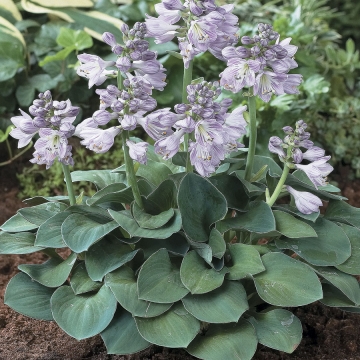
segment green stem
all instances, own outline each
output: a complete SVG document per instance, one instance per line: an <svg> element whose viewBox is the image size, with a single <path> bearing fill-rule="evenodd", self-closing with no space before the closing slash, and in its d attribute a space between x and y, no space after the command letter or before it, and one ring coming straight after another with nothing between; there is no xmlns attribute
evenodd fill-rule
<svg viewBox="0 0 360 360"><path fill-rule="evenodd" d="M256 145L257 139L257 135L256 112L256 98L253 94L253 89L252 86L249 90L249 100L248 98L250 122L249 125L250 130L249 139L249 149L248 153L246 166L245 171L245 180L250 181L252 175L254 160Z"/></svg>
<svg viewBox="0 0 360 360"><path fill-rule="evenodd" d="M10 159L4 162L0 163L0 166L4 166L9 164L16 159L22 155L28 150L32 147L33 143L31 141L28 146L16 155Z"/></svg>
<svg viewBox="0 0 360 360"><path fill-rule="evenodd" d="M283 172L279 181L271 197L266 201L267 203L270 207L274 204L278 197L281 192L283 185L284 185L290 170L290 169L285 163L284 167Z"/></svg>
<svg viewBox="0 0 360 360"><path fill-rule="evenodd" d="M142 209L144 208L139 188L136 180L135 169L134 171L133 161L130 156L129 153L129 149L127 145L126 146L126 142L128 138L128 131L123 130L121 136L122 136L123 146L124 156L126 171L127 179L128 183L132 190L136 204Z"/></svg>
<svg viewBox="0 0 360 360"><path fill-rule="evenodd" d="M13 155L11 147L9 142L7 138L5 141L6 141L6 144L9 155L9 158L12 159L13 157Z"/></svg>
<svg viewBox="0 0 360 360"><path fill-rule="evenodd" d="M67 188L70 204L71 206L76 204L76 201L73 188L72 181L70 173L69 166L62 163L62 167L65 178L65 180Z"/></svg>
<svg viewBox="0 0 360 360"><path fill-rule="evenodd" d="M117 85L119 90L122 90L123 88L123 81L122 76L120 71L118 71L117 80Z"/></svg>
<svg viewBox="0 0 360 360"><path fill-rule="evenodd" d="M187 86L191 84L192 79L193 67L193 60L191 60L187 69L184 67L183 83L182 96L182 102L184 103L188 103L187 96ZM186 167L186 172L193 172L193 168L190 161L190 154L188 151L189 135L187 132L184 136L184 150L187 154Z"/></svg>

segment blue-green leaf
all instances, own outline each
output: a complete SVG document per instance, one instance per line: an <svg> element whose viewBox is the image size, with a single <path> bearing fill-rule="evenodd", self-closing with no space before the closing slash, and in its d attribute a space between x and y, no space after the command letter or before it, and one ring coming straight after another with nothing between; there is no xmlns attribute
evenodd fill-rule
<svg viewBox="0 0 360 360"><path fill-rule="evenodd" d="M47 287L46 287L34 281L27 275L23 273L19 273L11 279L7 286L4 299L4 303L16 311L22 314L36 319L45 320L53 320L50 305L50 299L55 290Z"/></svg>
<svg viewBox="0 0 360 360"><path fill-rule="evenodd" d="M227 203L225 197L207 180L199 176L189 172L182 180L179 188L178 199L179 208L183 219L183 227L185 232L193 241L204 242L208 240L210 235L210 226L224 217L227 211Z"/></svg>
<svg viewBox="0 0 360 360"><path fill-rule="evenodd" d="M91 293L89 294L75 295L70 286L62 286L55 291L51 298L51 307L54 319L61 328L69 335L79 340L94 336L104 330L110 323L115 313L117 301L111 291L107 286L102 286L100 290L95 294Z"/></svg>

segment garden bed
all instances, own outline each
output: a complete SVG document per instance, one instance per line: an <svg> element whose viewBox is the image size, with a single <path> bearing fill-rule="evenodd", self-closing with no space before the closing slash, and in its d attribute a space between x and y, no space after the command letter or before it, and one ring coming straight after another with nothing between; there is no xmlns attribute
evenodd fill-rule
<svg viewBox="0 0 360 360"><path fill-rule="evenodd" d="M128 356L106 355L106 350L99 336L89 339L78 341L65 334L55 323L30 319L15 312L3 304L4 291L9 280L17 271L17 265L24 263L41 263L47 258L43 254L30 254L28 255L0 255L0 360L7 360L49 360L62 359L70 360L89 359L95 360L106 359L123 360L158 359L194 359L184 351L175 349L165 349L154 346L144 351L138 355ZM312 305L291 309L301 321L303 325L303 339L297 350L290 355L264 347L260 345L253 360L305 360L309 359L316 360L354 360L360 358L360 316L329 308L318 303ZM0 223L2 223L24 205L17 197L18 185L16 174L24 166L20 161L5 167L0 167ZM360 180L348 181L347 169L340 169L334 177L339 182L343 195L349 198L349 203L354 206L360 207Z"/></svg>

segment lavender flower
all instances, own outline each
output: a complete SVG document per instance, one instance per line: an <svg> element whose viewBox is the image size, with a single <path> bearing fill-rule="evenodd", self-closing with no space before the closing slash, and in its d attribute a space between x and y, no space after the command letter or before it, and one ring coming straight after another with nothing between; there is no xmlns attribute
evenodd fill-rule
<svg viewBox="0 0 360 360"><path fill-rule="evenodd" d="M39 130L39 128L33 124L33 119L26 113L20 109L22 116L17 116L11 118L12 123L16 126L10 133L11 136L19 140L18 147L19 149L25 146L30 142L32 138Z"/></svg>
<svg viewBox="0 0 360 360"><path fill-rule="evenodd" d="M266 102L270 101L272 94L280 95L285 93L288 94L297 94L299 86L302 80L302 76L298 74L286 74L292 69L296 68L297 64L293 57L297 50L297 46L290 45L291 37L279 42L279 34L272 30L271 25L263 24L258 24L259 35L252 37L244 36L241 40L243 44L250 47L241 46L237 47L231 46L223 48L222 53L223 57L227 60L227 68L220 74L221 78L220 84L226 89L236 93L245 87L250 87L254 86L254 94L259 96L262 100ZM275 39L275 43L271 44Z"/></svg>
<svg viewBox="0 0 360 360"><path fill-rule="evenodd" d="M137 22L131 30L127 25L122 27L124 45L118 44L115 37L112 33L105 32L102 37L105 43L111 47L111 51L118 56L116 62L112 61L105 61L96 55L84 54L78 55L81 64L77 71L78 75L89 79L89 88L95 85L101 85L109 77L116 77L118 70L107 70L108 67L114 66L120 71L124 73L134 72L136 76L145 76L147 81L156 89L163 90L165 84L165 69L156 59L157 53L149 50L149 43L144 38L146 31L146 24Z"/></svg>
<svg viewBox="0 0 360 360"><path fill-rule="evenodd" d="M284 144L283 140L276 136L272 136L269 140L268 148L270 152L277 154L280 158L285 158L286 156L286 155L283 148L283 144Z"/></svg>
<svg viewBox="0 0 360 360"><path fill-rule="evenodd" d="M332 172L333 167L326 162L330 159L330 156L325 156L325 151L319 147L313 146L313 143L310 139L310 133L306 132L307 124L302 120L297 121L295 130L289 126L284 127L283 131L287 134L283 140L275 136L270 138L268 147L271 152L277 154L282 162L286 162L291 168L295 168L305 172L315 187L326 185L326 177ZM309 160L310 164L300 164L304 160ZM301 150L301 147L308 149L304 154ZM287 148L287 153L283 150Z"/></svg>
<svg viewBox="0 0 360 360"><path fill-rule="evenodd" d="M22 147L27 145L35 134L39 133L39 138L34 144L35 151L33 154L34 158L30 160L32 163L45 164L47 169L53 164L56 159L67 165L72 165L73 161L71 153L71 147L68 143L68 138L74 134L75 128L72 124L80 110L78 107L72 106L70 100L62 101L53 101L50 91L39 94L39 99L34 100L29 109L30 114L34 116L33 118L20 109L22 116L17 116L10 119L16 127L9 134L19 140L18 147Z"/></svg>
<svg viewBox="0 0 360 360"><path fill-rule="evenodd" d="M333 171L333 167L329 164L327 162L330 158L330 156L324 156L324 157L306 165L296 164L296 168L301 170L305 172L316 188L318 188L318 186L325 186L326 184L326 177Z"/></svg>
<svg viewBox="0 0 360 360"><path fill-rule="evenodd" d="M85 138L81 142L81 144L86 146L86 148L98 153L104 153L108 151L112 146L114 144L114 140L115 136L121 132L121 129L117 127L111 127L111 128L104 130L97 128L84 128L80 133L80 137Z"/></svg>
<svg viewBox="0 0 360 360"><path fill-rule="evenodd" d="M179 1L162 0L162 3L155 5L155 9L160 16L156 18L147 15L146 21L147 36L155 38L155 43L164 43L170 41L176 36L178 37L180 51L183 57L185 68L188 68L190 62L199 52L209 51L216 57L223 60L222 49L229 45L233 45L237 43L237 35L236 37L238 18L232 12L234 6L230 5L216 6L214 1L187 1L183 4ZM182 19L184 25L176 25Z"/></svg>
<svg viewBox="0 0 360 360"><path fill-rule="evenodd" d="M141 164L146 164L147 162L147 158L146 154L148 147L148 143L144 142L141 142L135 143L127 139L126 144L129 148L129 154L132 159L140 163Z"/></svg>
<svg viewBox="0 0 360 360"><path fill-rule="evenodd" d="M79 76L87 78L89 81L89 89L94 85L101 85L107 78L107 74L114 74L114 72L108 71L106 69L107 67L115 65L115 61L104 61L99 57L95 55L86 54L82 54L77 56L81 63L80 67L78 67L77 72Z"/></svg>
<svg viewBox="0 0 360 360"><path fill-rule="evenodd" d="M288 191L294 198L296 206L301 213L306 214L310 214L319 211L319 207L323 205L321 199L311 193L307 192L301 192L296 190L289 186L286 186L286 187Z"/></svg>
<svg viewBox="0 0 360 360"><path fill-rule="evenodd" d="M221 102L216 101L221 92L218 82L210 83L204 81L200 83L189 85L187 89L189 104L179 104L175 106L176 116L168 117L168 121L167 126L177 129L173 134L171 131L158 138L155 144L155 151L166 159L173 157L178 151L186 133L193 133L194 142L189 142L190 159L191 163L201 176L210 176L227 154L244 146L237 141L246 133L246 124L243 114L247 106L242 106L236 109L231 113L227 112L231 104L231 99L226 99ZM158 130L155 135L159 135L161 127L158 122L155 122ZM153 120L151 115L148 117Z"/></svg>

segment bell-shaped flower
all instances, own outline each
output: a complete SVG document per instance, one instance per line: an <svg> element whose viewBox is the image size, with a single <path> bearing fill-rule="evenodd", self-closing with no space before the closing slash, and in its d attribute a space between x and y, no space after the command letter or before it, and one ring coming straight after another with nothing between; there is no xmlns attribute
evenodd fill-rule
<svg viewBox="0 0 360 360"><path fill-rule="evenodd" d="M185 132L183 129L179 129L169 136L164 138L162 138L155 142L155 152L160 155L163 156L163 159L168 159L173 157L179 150L181 140Z"/></svg>
<svg viewBox="0 0 360 360"><path fill-rule="evenodd" d="M278 74L268 71L263 71L256 76L254 87L254 95L258 95L264 102L269 102L273 93L277 95L284 94L283 83L286 80L287 76L286 74Z"/></svg>
<svg viewBox="0 0 360 360"><path fill-rule="evenodd" d="M87 146L85 147L97 153L104 153L108 151L112 146L114 144L114 140L115 136L121 132L121 129L117 127L112 127L104 130L97 128L84 128L80 133L80 135L83 139L80 144Z"/></svg>
<svg viewBox="0 0 360 360"><path fill-rule="evenodd" d="M306 165L296 164L296 168L301 170L304 171L316 188L318 188L318 186L325 186L326 184L326 177L333 171L333 167L329 164L327 162L330 158L330 156L324 156L324 157Z"/></svg>
<svg viewBox="0 0 360 360"><path fill-rule="evenodd" d="M204 177L208 177L215 172L215 166L212 160L212 157L209 150L208 146L203 146L196 142L192 142L189 147L190 155L190 159L191 163L199 174Z"/></svg>
<svg viewBox="0 0 360 360"><path fill-rule="evenodd" d="M255 73L259 71L261 63L256 60L246 60L238 58L231 58L228 62L228 67L220 74L221 78L220 83L224 88L231 91L235 93L239 92L242 88L247 87L252 87L255 83Z"/></svg>
<svg viewBox="0 0 360 360"><path fill-rule="evenodd" d="M202 120L196 123L195 132L195 139L200 145L205 146L215 144L224 144L223 133L223 129L222 125L217 122L216 120L212 119L205 119L207 120Z"/></svg>
<svg viewBox="0 0 360 360"><path fill-rule="evenodd" d="M20 109L22 116L16 116L11 118L12 123L17 127L10 131L11 136L19 140L18 144L18 148L21 148L29 144L33 136L39 131L39 127L34 126L32 117L25 112Z"/></svg>
<svg viewBox="0 0 360 360"><path fill-rule="evenodd" d="M89 81L89 88L96 84L96 85L100 85L107 79L105 71L107 67L115 65L115 61L105 61L99 57L95 55L86 54L82 54L77 56L81 64L76 71L79 76L87 78Z"/></svg>
<svg viewBox="0 0 360 360"><path fill-rule="evenodd" d="M269 151L273 153L278 155L281 158L285 158L286 156L286 155L282 146L283 142L283 140L276 136L272 136L271 138L270 136L268 147Z"/></svg>
<svg viewBox="0 0 360 360"><path fill-rule="evenodd" d="M319 211L319 207L323 205L321 199L313 194L308 192L306 192L298 191L293 188L289 186L285 186L290 194L294 197L295 203L296 206L299 211L304 214L310 214Z"/></svg>
<svg viewBox="0 0 360 360"><path fill-rule="evenodd" d="M121 127L125 130L133 130L136 128L137 124L137 117L133 115L131 115L125 114L122 120L121 121Z"/></svg>
<svg viewBox="0 0 360 360"><path fill-rule="evenodd" d="M202 19L199 20L191 21L191 25L188 32L188 38L191 43L198 49L202 52L208 50L210 43L216 40L217 36L217 27L206 21Z"/></svg>
<svg viewBox="0 0 360 360"><path fill-rule="evenodd" d="M301 84L302 80L302 75L298 74L288 74L286 80L282 83L284 91L287 94L299 94L298 86Z"/></svg>
<svg viewBox="0 0 360 360"><path fill-rule="evenodd" d="M140 142L136 143L129 140L128 141L127 139L126 144L129 148L129 154L132 159L140 163L141 164L146 164L147 162L147 153L148 143L144 142Z"/></svg>
<svg viewBox="0 0 360 360"><path fill-rule="evenodd" d="M310 148L303 154L303 157L304 159L312 162L320 159L324 157L325 155L325 150L319 147L315 146L314 146Z"/></svg>

